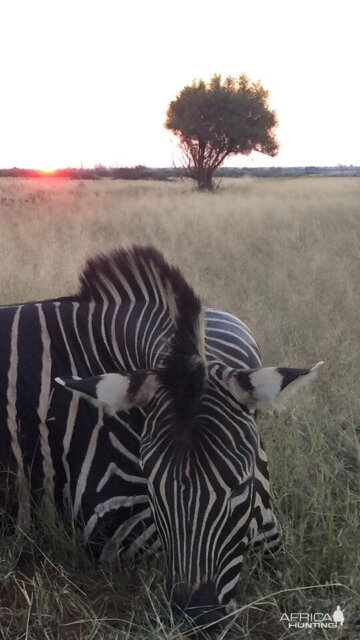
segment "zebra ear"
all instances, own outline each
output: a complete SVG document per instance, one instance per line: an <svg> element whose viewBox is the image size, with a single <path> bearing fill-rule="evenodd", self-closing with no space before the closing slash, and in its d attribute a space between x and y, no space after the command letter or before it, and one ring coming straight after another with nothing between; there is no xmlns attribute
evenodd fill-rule
<svg viewBox="0 0 360 640"><path fill-rule="evenodd" d="M157 377L154 373L144 370L140 370L126 374L111 373L83 379L74 376L60 377L54 379L57 383L67 388L75 391L86 398L93 404L98 407L103 407L107 413L113 414L119 411L126 410L133 408L146 406L150 401L154 395L160 384Z"/></svg>
<svg viewBox="0 0 360 640"><path fill-rule="evenodd" d="M314 380L324 362L320 362L309 368L300 369L277 367L269 367L256 369L242 370L232 370L224 380L224 384L228 391L242 404L246 406L251 410L259 410L274 406L277 408L281 408L285 405L288 398L295 393L302 387Z"/></svg>

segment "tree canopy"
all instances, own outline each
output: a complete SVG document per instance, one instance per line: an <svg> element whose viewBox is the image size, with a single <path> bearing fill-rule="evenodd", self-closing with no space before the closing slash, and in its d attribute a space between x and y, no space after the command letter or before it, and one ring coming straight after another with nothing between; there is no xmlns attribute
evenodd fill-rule
<svg viewBox="0 0 360 640"><path fill-rule="evenodd" d="M245 74L237 78L227 77L223 82L220 75L214 75L209 83L199 80L184 88L169 106L165 126L177 136L190 174L197 182L199 189L213 190L213 174L227 157L238 154L248 155L254 150L272 156L276 155L278 147L274 131L277 125L276 113L270 109L268 103L268 93L260 82L252 83Z"/></svg>

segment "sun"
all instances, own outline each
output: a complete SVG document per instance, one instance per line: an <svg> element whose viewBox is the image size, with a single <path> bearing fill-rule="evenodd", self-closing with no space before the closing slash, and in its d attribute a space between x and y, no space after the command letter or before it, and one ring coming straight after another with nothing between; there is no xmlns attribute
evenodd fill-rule
<svg viewBox="0 0 360 640"><path fill-rule="evenodd" d="M57 170L54 168L41 168L43 169L39 169L39 172L43 174L51 174L55 172Z"/></svg>

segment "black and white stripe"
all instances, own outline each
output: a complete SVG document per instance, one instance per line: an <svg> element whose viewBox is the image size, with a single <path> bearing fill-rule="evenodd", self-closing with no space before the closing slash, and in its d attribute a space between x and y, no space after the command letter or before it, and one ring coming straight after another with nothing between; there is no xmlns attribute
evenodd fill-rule
<svg viewBox="0 0 360 640"><path fill-rule="evenodd" d="M317 368L296 370L270 368L262 370L257 345L249 329L233 315L203 307L178 270L169 266L158 252L151 248L134 248L91 260L82 275L80 293L71 297L0 308L0 397L1 477L11 472L18 498L17 520L23 527L30 519L30 496L44 495L47 501L65 509L82 525L84 540L101 559L109 559L120 549L131 555L145 544L157 549L162 543L168 563L168 588L174 602L191 613L191 606L225 605L233 597L246 547L267 542L271 552L279 546L279 528L271 510L266 456L254 421L254 409L269 405L276 397L315 375Z"/></svg>

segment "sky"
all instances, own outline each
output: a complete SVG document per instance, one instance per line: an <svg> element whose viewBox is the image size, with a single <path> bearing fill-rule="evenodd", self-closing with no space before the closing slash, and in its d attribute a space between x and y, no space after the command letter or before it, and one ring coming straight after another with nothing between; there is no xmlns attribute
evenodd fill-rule
<svg viewBox="0 0 360 640"><path fill-rule="evenodd" d="M252 0L184 0L175 3L168 0L45 0L1 0L0 5L0 168L17 167L44 169L102 164L108 166L169 166L180 163L175 138L164 127L167 107L184 86L199 78L207 80L215 73L237 76L244 72L252 81L260 80L270 93L270 105L278 113L280 150L276 159L254 153L250 157L236 156L226 162L232 166L280 166L360 164L360 112L359 49L360 0Z"/></svg>

